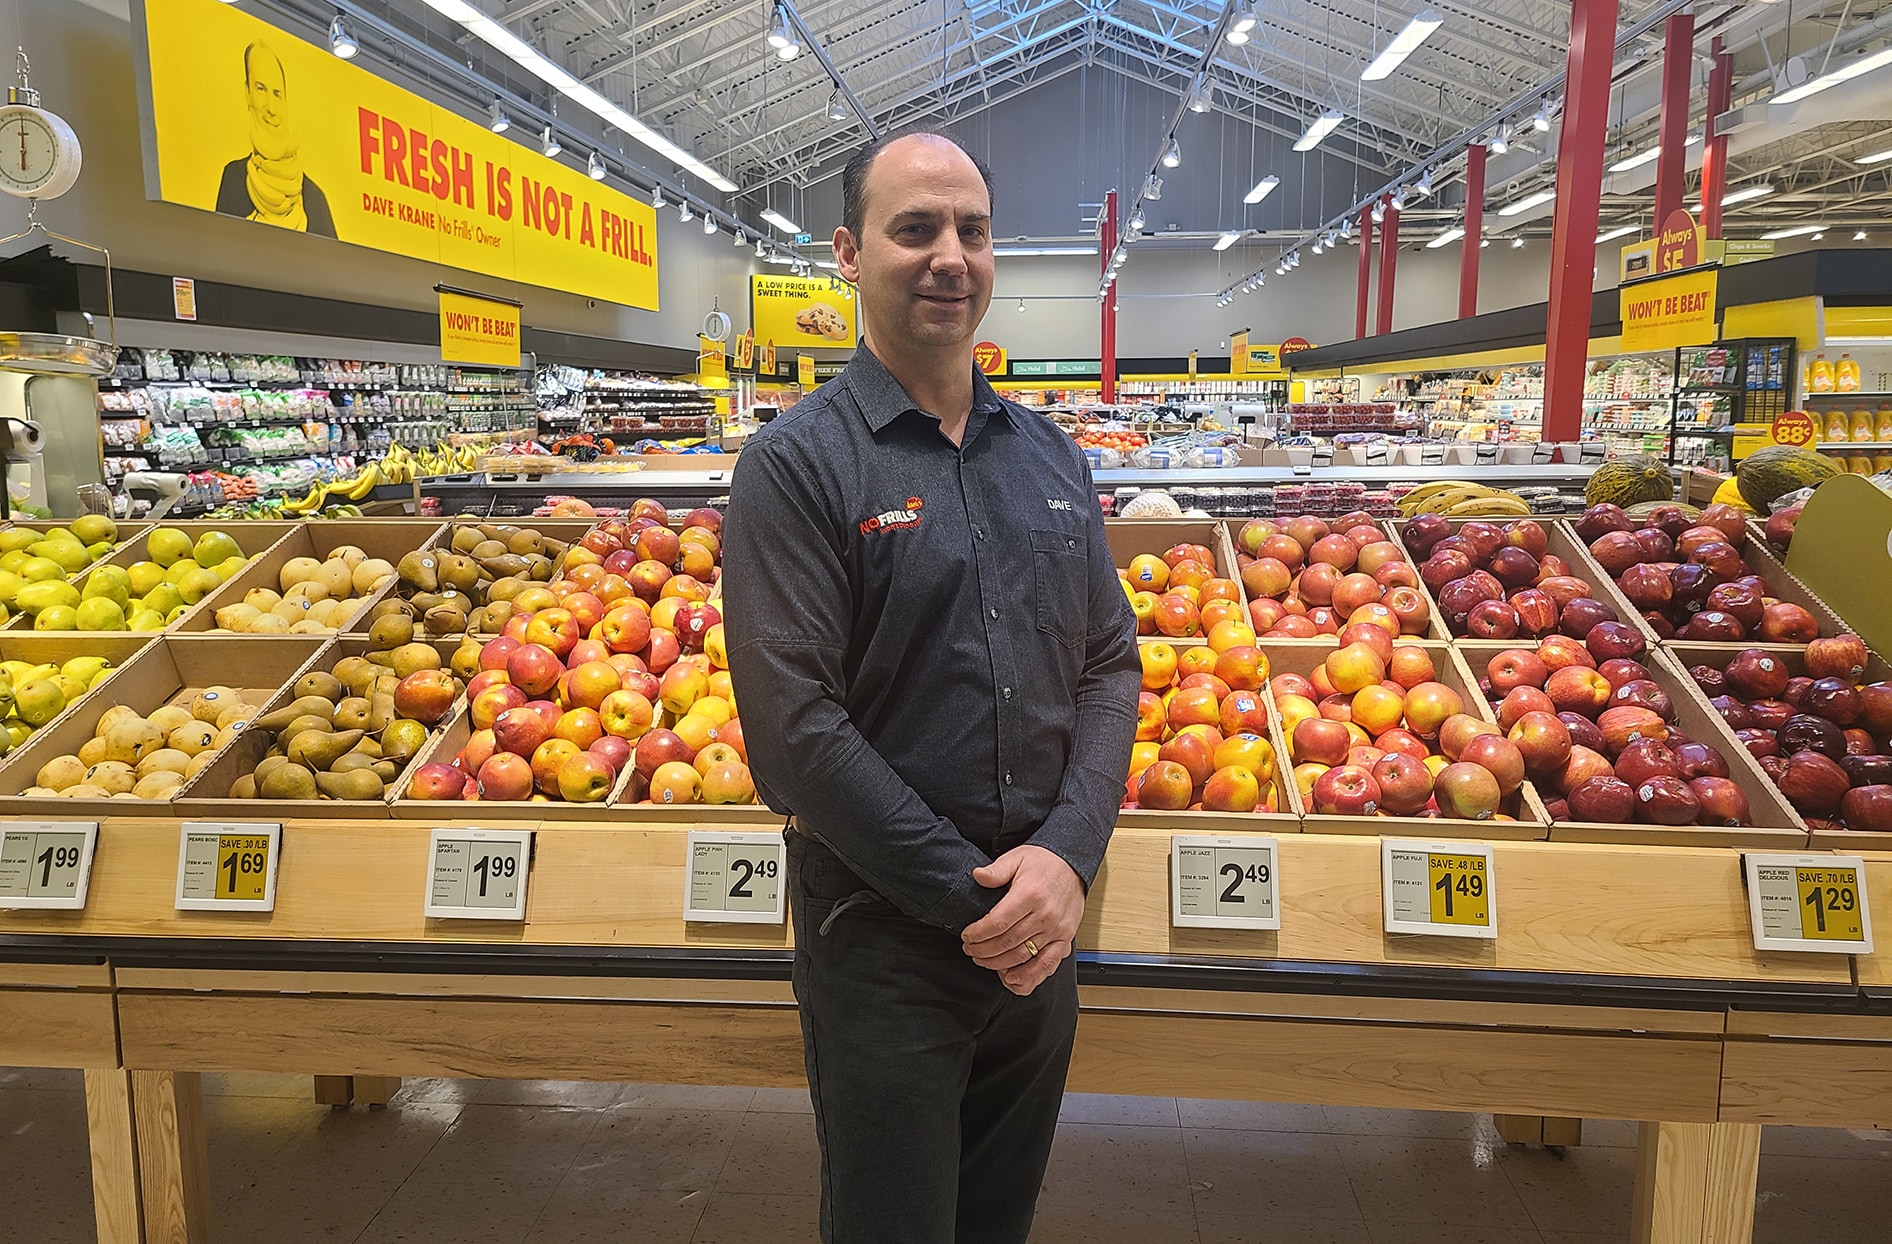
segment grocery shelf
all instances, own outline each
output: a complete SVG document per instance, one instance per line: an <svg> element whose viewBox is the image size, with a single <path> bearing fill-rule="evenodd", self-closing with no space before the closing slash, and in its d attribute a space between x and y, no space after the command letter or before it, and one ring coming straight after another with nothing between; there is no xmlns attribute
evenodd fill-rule
<svg viewBox="0 0 1892 1244"><path fill-rule="evenodd" d="M1158 486L1166 483L1190 486L1288 484L1310 480L1373 483L1422 482L1470 479L1480 482L1549 485L1578 482L1588 478L1598 464L1449 464L1438 466L1388 466L1256 467L1152 470L1128 468L1098 470L1092 473L1097 486Z"/></svg>
<svg viewBox="0 0 1892 1244"><path fill-rule="evenodd" d="M1813 447L1820 452L1843 452L1857 450L1892 452L1892 442L1821 442Z"/></svg>

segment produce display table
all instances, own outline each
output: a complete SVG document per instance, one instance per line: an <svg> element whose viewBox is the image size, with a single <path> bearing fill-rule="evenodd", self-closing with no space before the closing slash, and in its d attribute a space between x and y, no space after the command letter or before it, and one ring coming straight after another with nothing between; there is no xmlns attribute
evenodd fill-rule
<svg viewBox="0 0 1892 1244"><path fill-rule="evenodd" d="M1281 931L1174 928L1169 920L1169 832L1146 817L1118 829L1079 936L1082 1008L1071 1090L1647 1121L1637 1192L1638 1241L1735 1241L1749 1238L1760 1123L1868 1124L1892 1120L1892 991L1885 956L1851 957L1755 953L1736 851L1527 841L1493 843L1500 939L1477 941L1383 933L1377 839L1280 833ZM126 817L104 821L85 912L0 912L0 1063L85 1067L101 1240L207 1240L208 1184L198 1075L207 1071L617 1080L780 1086L802 1083L800 1033L787 981L791 953L786 925L686 923L681 917L688 824L537 823L525 922L427 920L422 914L430 828L417 822L287 822L273 913L174 911L179 821ZM1892 911L1892 855L1873 858L1870 889Z"/></svg>

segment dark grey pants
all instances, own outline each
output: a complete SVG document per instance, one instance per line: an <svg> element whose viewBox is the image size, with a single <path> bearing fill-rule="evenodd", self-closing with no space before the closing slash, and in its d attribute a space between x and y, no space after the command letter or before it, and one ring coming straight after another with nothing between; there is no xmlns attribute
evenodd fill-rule
<svg viewBox="0 0 1892 1244"><path fill-rule="evenodd" d="M1077 1005L1074 963L1068 960L1028 998L1019 998L965 954L957 935L913 920L873 893L825 847L795 832L788 837L790 892L797 950L793 973L822 1162L820 1229L824 1244L1025 1244L1052 1143L1074 1037Z"/></svg>

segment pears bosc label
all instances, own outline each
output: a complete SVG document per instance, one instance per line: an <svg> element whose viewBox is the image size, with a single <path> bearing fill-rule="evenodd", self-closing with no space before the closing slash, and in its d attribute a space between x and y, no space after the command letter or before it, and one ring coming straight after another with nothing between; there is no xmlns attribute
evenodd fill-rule
<svg viewBox="0 0 1892 1244"><path fill-rule="evenodd" d="M1278 930L1281 926L1278 878L1278 841L1272 837L1216 837L1173 835L1171 841L1171 906L1173 927Z"/></svg>
<svg viewBox="0 0 1892 1244"><path fill-rule="evenodd" d="M13 822L0 829L0 909L19 908L83 910L85 904L98 830L97 822Z"/></svg>
<svg viewBox="0 0 1892 1244"><path fill-rule="evenodd" d="M1756 950L1871 954L1873 949L1863 858L1857 856L1748 853L1742 858Z"/></svg>
<svg viewBox="0 0 1892 1244"><path fill-rule="evenodd" d="M1495 878L1492 849L1490 844L1383 839L1382 844L1382 886L1385 932L1493 939L1497 937Z"/></svg>
<svg viewBox="0 0 1892 1244"><path fill-rule="evenodd" d="M785 917L786 844L781 832L733 832L692 830L688 835L683 919L693 922L766 923L781 924Z"/></svg>
<svg viewBox="0 0 1892 1244"><path fill-rule="evenodd" d="M437 828L431 832L428 881L423 915L430 918L503 920L524 921L534 831L524 830Z"/></svg>
<svg viewBox="0 0 1892 1244"><path fill-rule="evenodd" d="M186 822L181 826L175 908L181 910L273 912L281 841L281 823Z"/></svg>

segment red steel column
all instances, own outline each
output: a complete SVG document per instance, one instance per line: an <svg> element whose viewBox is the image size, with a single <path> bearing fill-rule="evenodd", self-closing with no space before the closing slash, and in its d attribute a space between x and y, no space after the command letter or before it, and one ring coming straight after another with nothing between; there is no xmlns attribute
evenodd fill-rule
<svg viewBox="0 0 1892 1244"><path fill-rule="evenodd" d="M1573 0L1568 59L1567 88L1558 155L1548 309L1543 440L1573 442L1580 438L1584 375L1586 370L1596 264L1596 242L1619 0Z"/></svg>
<svg viewBox="0 0 1892 1244"><path fill-rule="evenodd" d="M1117 283L1111 280L1107 285L1101 313L1101 403L1114 404L1116 397L1116 339ZM1117 192L1113 190L1107 193L1102 224L1102 244L1100 248L1102 263L1100 276L1110 273L1113 255L1118 244L1117 220L1118 202Z"/></svg>
<svg viewBox="0 0 1892 1244"><path fill-rule="evenodd" d="M1376 335L1388 334L1392 329L1398 238L1399 211L1392 205L1391 195L1381 198L1384 213L1381 229L1377 323Z"/></svg>
<svg viewBox="0 0 1892 1244"><path fill-rule="evenodd" d="M1707 116L1704 128L1704 152L1702 170L1702 210L1700 222L1708 239L1719 239L1722 235L1722 198L1726 189L1727 136L1715 134L1714 119L1730 108L1733 69L1732 54L1724 50L1721 38L1715 37L1712 46L1714 63L1709 78Z"/></svg>
<svg viewBox="0 0 1892 1244"><path fill-rule="evenodd" d="M1370 206L1362 208L1358 224L1360 241L1357 283L1356 326L1356 340L1368 336L1369 318L1369 295L1372 271L1374 243L1374 226Z"/></svg>
<svg viewBox="0 0 1892 1244"><path fill-rule="evenodd" d="M1458 315L1461 319L1476 316L1481 248L1487 148L1485 144L1477 143L1467 147L1466 191Z"/></svg>
<svg viewBox="0 0 1892 1244"><path fill-rule="evenodd" d="M1655 227L1658 231L1670 214L1682 207L1687 155L1686 145L1692 76L1693 13L1687 11L1669 16L1666 21L1659 131L1659 152L1655 207Z"/></svg>

